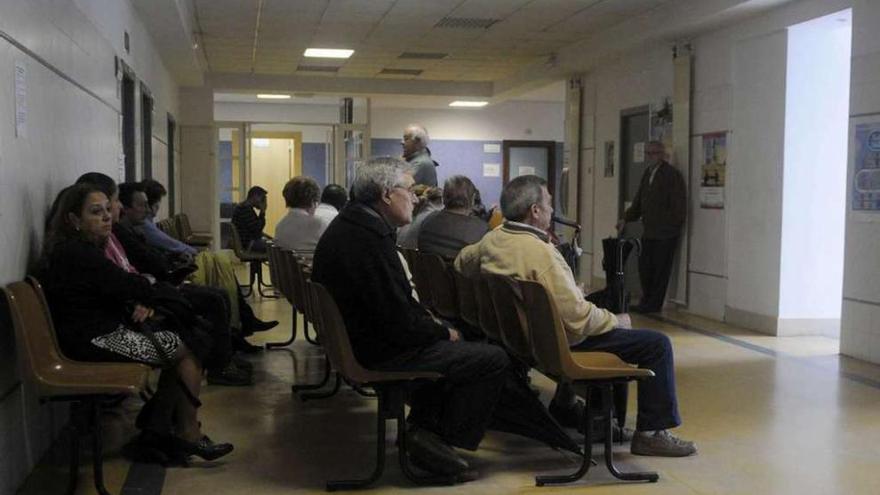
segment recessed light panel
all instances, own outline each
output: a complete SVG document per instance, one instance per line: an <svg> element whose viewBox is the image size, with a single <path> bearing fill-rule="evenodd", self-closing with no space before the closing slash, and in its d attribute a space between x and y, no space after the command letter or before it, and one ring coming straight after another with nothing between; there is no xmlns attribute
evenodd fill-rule
<svg viewBox="0 0 880 495"><path fill-rule="evenodd" d="M450 102L449 106L454 107L483 107L489 104L487 101L455 101L451 103Z"/></svg>
<svg viewBox="0 0 880 495"><path fill-rule="evenodd" d="M305 57L324 58L333 58L348 59L354 52L354 50L346 49L338 49L316 48L307 48L303 54Z"/></svg>
<svg viewBox="0 0 880 495"><path fill-rule="evenodd" d="M288 94L257 94L257 98L260 99L289 99L292 97Z"/></svg>

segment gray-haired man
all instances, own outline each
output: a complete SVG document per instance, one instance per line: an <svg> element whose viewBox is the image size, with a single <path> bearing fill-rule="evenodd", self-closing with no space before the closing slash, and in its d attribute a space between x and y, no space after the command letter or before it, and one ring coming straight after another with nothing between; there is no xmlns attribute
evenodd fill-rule
<svg viewBox="0 0 880 495"><path fill-rule="evenodd" d="M439 165L432 159L430 151L428 147L429 138L427 130L421 124L410 124L405 129L401 143L403 150L403 157L414 170L413 177L415 184L424 184L433 187L437 187L438 183L436 169Z"/></svg>
<svg viewBox="0 0 880 495"><path fill-rule="evenodd" d="M317 246L313 263L312 280L324 285L334 298L342 313L355 355L359 362L368 369L441 372L445 379L421 387L412 394L409 420L413 427L410 438L410 457L419 467L441 474L463 474L469 466L450 446L473 450L477 448L490 422L504 382L509 360L503 349L485 344L463 341L458 331L436 321L412 296L412 290L396 250L396 228L411 222L414 197L411 191L413 180L408 164L394 157L372 158L359 168L352 188L355 200L343 209L323 234Z"/></svg>

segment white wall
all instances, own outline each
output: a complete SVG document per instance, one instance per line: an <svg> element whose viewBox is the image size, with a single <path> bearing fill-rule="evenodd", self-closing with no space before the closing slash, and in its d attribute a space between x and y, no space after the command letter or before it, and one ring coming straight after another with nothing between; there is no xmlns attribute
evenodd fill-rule
<svg viewBox="0 0 880 495"><path fill-rule="evenodd" d="M432 139L480 140L495 140L510 139L563 141L564 111L562 103L519 101L510 101L478 109L412 109L388 107L371 108L371 137L400 139L405 125L418 121L427 127ZM337 123L339 119L338 107L330 105L242 103L216 102L214 109L216 121L277 122L328 124Z"/></svg>
<svg viewBox="0 0 880 495"><path fill-rule="evenodd" d="M105 26L129 30L133 46L142 46L143 59L127 58L130 66L154 88L157 109L175 109L177 98L169 84L170 79L149 48L150 43L127 2L80 2L93 6L84 12L74 0L5 0L0 3L0 78L4 89L0 94L0 114L10 118L0 119L0 249L0 283L8 283L22 278L39 253L45 213L57 192L86 171L101 171L117 178L121 147L119 129L120 107L114 73L114 55L121 52L121 40L112 43ZM8 376L16 362L10 347L11 329L4 326L0 328L0 393L5 396L0 403L0 494L13 493L33 466L41 457L66 421L66 408L39 405L30 384L17 384L17 378ZM14 127L13 69L17 63L26 66L27 136L16 137ZM99 23L93 19L100 12L103 17Z"/></svg>
<svg viewBox="0 0 880 495"><path fill-rule="evenodd" d="M844 261L843 310L841 326L841 353L880 364L880 275L880 258L877 254L877 248L880 244L880 218L877 213L865 214L853 212L847 198L846 239ZM853 4L853 50L850 106L851 126L860 120L880 121L880 39L877 35L876 27L880 21L880 3L873 0L855 0ZM852 193L852 165L850 165L848 179L848 194ZM850 139L850 164L854 150Z"/></svg>
<svg viewBox="0 0 880 495"><path fill-rule="evenodd" d="M698 36L690 42L694 49L693 124L692 157L702 156L702 134L729 130L727 204L724 210L699 209L699 172L691 170L689 198L688 310L720 320L733 314L741 324L774 332L779 314L779 288L785 100L786 27L847 8L851 2L842 0L806 0L791 3L742 22ZM620 110L655 103L673 94L673 61L670 42L654 42L598 66L585 75L583 159L582 188L591 188L582 195L582 216L591 214L594 227L591 245L584 245L585 251L598 253L592 261L593 277L602 277L600 240L610 234L617 217L619 164L613 179L605 179L600 172L604 158L601 144L610 139L618 144ZM880 97L871 97L880 105Z"/></svg>
<svg viewBox="0 0 880 495"><path fill-rule="evenodd" d="M790 334L810 330L838 336L842 300L846 175L851 43L851 22L848 10L791 27L788 31L788 58L786 84L785 152L779 315L780 319L779 334Z"/></svg>

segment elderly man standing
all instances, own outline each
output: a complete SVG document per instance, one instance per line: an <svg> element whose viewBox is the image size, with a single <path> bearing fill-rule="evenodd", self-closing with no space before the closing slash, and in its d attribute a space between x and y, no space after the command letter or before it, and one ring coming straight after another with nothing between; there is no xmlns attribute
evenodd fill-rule
<svg viewBox="0 0 880 495"><path fill-rule="evenodd" d="M665 161L665 145L659 141L650 141L646 146L645 154L648 167L642 176L638 190L632 204L617 225L618 232L622 230L626 222L633 222L641 219L644 227L642 238L642 250L639 259L639 272L643 295L639 305L632 308L633 312L654 313L662 310L675 252L686 214L686 186L681 174L677 169Z"/></svg>
<svg viewBox="0 0 880 495"><path fill-rule="evenodd" d="M424 184L433 187L437 187L438 183L436 169L439 164L432 159L430 151L428 147L429 138L427 130L421 124L411 124L404 129L403 139L401 142L403 149L403 157L414 170L413 176L415 184Z"/></svg>
<svg viewBox="0 0 880 495"><path fill-rule="evenodd" d="M459 332L436 321L412 296L412 291L396 249L396 228L411 222L414 197L411 192L413 179L406 164L398 158L372 158L359 167L352 187L355 200L346 207L326 230L318 243L314 258L312 280L324 285L336 301L343 316L356 358L366 368L394 371L433 371L442 373L445 379L421 387L412 396L409 421L412 426L410 440L410 457L414 464L433 473L463 476L470 466L450 446L473 450L477 448L491 419L504 382L509 359L502 349L490 345L463 341Z"/></svg>
<svg viewBox="0 0 880 495"><path fill-rule="evenodd" d="M545 286L556 303L572 350L610 352L623 360L654 371L655 377L639 383L637 428L631 446L632 454L677 457L697 453L694 443L677 438L667 431L681 424L676 400L672 345L667 336L657 331L629 329L629 315L616 316L586 301L569 267L559 252L550 242L547 235L553 213L552 198L543 179L532 175L517 177L504 186L501 197L501 210L506 220L503 226L486 234L480 242L464 248L456 259L455 266L461 273L472 277L482 273L500 274L523 280L537 281ZM571 408L570 388L560 385L550 411Z"/></svg>

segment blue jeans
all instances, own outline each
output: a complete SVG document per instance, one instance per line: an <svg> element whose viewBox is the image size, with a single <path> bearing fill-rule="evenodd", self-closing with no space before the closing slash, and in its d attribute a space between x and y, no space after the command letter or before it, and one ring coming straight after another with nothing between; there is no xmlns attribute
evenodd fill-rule
<svg viewBox="0 0 880 495"><path fill-rule="evenodd" d="M653 330L627 329L615 328L608 332L600 335L589 337L584 341L572 347L571 351L595 351L613 353L627 363L636 364L640 368L652 370L656 376L638 381L638 411L636 431L663 430L681 425L676 399L673 354L671 342L665 334Z"/></svg>

